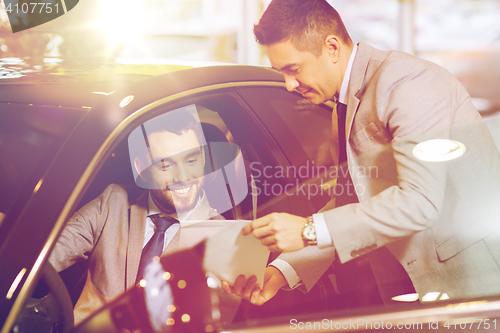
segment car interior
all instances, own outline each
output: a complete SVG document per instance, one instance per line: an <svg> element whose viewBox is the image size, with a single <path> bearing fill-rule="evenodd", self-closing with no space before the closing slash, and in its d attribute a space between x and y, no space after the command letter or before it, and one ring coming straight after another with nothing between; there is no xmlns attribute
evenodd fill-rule
<svg viewBox="0 0 500 333"><path fill-rule="evenodd" d="M248 220L253 218L252 177L263 173L265 166L280 166L292 163L301 163L309 158L306 154L299 162L289 161L295 157L286 156L274 142L276 136L282 136L281 143L287 141L286 133L271 133L261 125L260 117L269 117L274 115L277 126L284 126L280 117L275 110L293 108L300 114L312 111L300 105L300 98L292 94L284 94L297 100L276 102L273 106L253 105L251 109L239 95L231 91L199 96L193 99L178 101L170 105L160 106L148 111L147 118L141 118L141 123L162 113L195 103L207 144L205 148L211 158L206 164L208 176L204 187L210 202L216 202L223 191L209 183L220 183L221 173L214 177L209 174L228 165L227 154L222 160L210 151L214 144L227 143L232 157L242 154L246 176L244 180L248 192L242 200L231 200L232 208L217 210L227 220L239 219ZM305 294L298 289L281 293L262 306L255 306L246 301L243 301L233 322L237 325L253 320L297 314L315 313L326 310L340 310L362 306L380 305L381 301L369 265L362 259L358 261L353 261L335 273L327 272L311 291ZM136 187L129 156L127 133L123 133L112 151L102 163L83 195L77 209L99 196L109 184L120 184ZM275 195L266 192L261 183L254 181L257 197L257 218L274 211L294 212L299 215L306 216L315 212L326 202L324 197L317 202L297 196ZM88 265L87 261L82 261L59 273L70 294L72 303L76 304L86 279ZM270 185L277 184L283 185L290 183L290 179L273 177L269 179ZM41 283L34 295L40 297L48 291ZM231 187L226 177L223 181L227 193L231 193ZM266 112L255 115L251 110L267 107ZM305 143L305 149L316 151L312 143ZM300 130L300 121L295 125L286 120L290 126ZM342 286L344 292L339 294L337 286ZM255 93L246 90L242 95ZM273 255L269 259L270 263L277 255ZM287 140L298 140L294 137ZM325 122L319 118L318 122Z"/></svg>
<svg viewBox="0 0 500 333"><path fill-rule="evenodd" d="M267 165L279 165L276 149L272 144L268 134L260 127L258 120L252 119L251 113L240 111L247 108L238 96L230 92L225 92L196 98L195 103L209 149L210 144L223 142L237 145L243 157L246 176L247 195L241 202L234 204L231 209L219 212L227 219L253 219L252 201L251 174ZM320 286L308 294L304 294L297 290L291 292L283 293L264 306L256 307L247 302L243 302L235 322L286 314L293 312L298 313L313 312L320 308L325 299L326 292ZM136 186L134 179L128 151L127 135L123 135L92 180L84 194L77 209L100 195L109 184L120 184L132 186ZM78 299L86 279L88 264L85 260L59 272L70 294L74 306ZM259 208L257 212L258 216L262 216L272 211L288 211L291 206L295 206L289 200L268 194L261 188L258 196L257 203ZM217 197L221 193L216 189L211 191L210 182L218 182L212 177L207 177L206 191L210 201L217 202ZM219 160L215 156L207 166L217 170L229 162ZM177 104L172 106L161 106L151 112L150 117L176 108ZM46 288L40 286L34 296L42 295L46 292ZM311 213L314 208L305 206L303 214ZM231 193L231 189L226 180L227 192ZM281 182L285 179L271 179L270 181ZM242 117L247 126L241 127ZM251 162L257 162L250 168ZM262 186L256 182L256 187ZM335 292L331 288L330 293ZM296 200L300 198L290 198Z"/></svg>

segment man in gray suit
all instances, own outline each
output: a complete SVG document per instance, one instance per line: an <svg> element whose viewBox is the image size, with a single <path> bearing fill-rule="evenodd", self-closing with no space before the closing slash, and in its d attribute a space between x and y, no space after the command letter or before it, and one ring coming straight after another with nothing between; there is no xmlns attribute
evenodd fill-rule
<svg viewBox="0 0 500 333"><path fill-rule="evenodd" d="M143 250L159 229L155 224L156 216L175 218L177 220L192 220L223 219L210 205L203 190L205 159L204 147L205 139L199 122L189 110L178 109L157 117L141 125L129 135L129 146L131 162L134 167L136 183L143 189L114 185L108 186L100 196L77 211L68 222L49 259L56 270L60 271L81 260L89 259L89 267L86 283L74 310L76 325L82 321L98 309L136 284ZM163 231L163 255L177 250L179 235L179 223L175 223ZM225 297L221 304L223 308L221 312L223 321L230 321L238 308L239 300Z"/></svg>
<svg viewBox="0 0 500 333"><path fill-rule="evenodd" d="M261 290L249 280L240 279L232 289L225 285L226 292L233 292L259 305L272 298L279 288L301 279L308 291L337 256L342 264L364 254L368 257L378 285L383 286L396 274L406 271L421 301L431 301L500 294L500 212L498 208L500 183L500 157L488 130L464 88L449 72L434 64L401 52L378 50L362 43L353 44L337 12L324 0L273 0L254 30L258 42L263 45L273 67L284 74L287 90L300 92L310 103L317 104L332 100L339 103L333 117L332 139L335 159L339 161L339 151L345 149L348 168L359 202L334 207L331 203L324 211L307 218L282 213L274 213L253 221L242 233L255 236L272 251L288 252L281 255L291 266L292 272L268 268L269 283ZM346 107L345 122L345 140L337 135L337 113ZM387 268L383 253L388 251L399 263L397 269ZM391 297L380 290L383 298Z"/></svg>

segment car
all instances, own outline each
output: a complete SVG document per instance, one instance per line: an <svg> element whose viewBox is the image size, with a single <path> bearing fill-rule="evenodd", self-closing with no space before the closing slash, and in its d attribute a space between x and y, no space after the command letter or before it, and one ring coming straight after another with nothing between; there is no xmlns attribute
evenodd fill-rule
<svg viewBox="0 0 500 333"><path fill-rule="evenodd" d="M96 197L111 183L134 185L126 138L137 124L165 112L194 104L203 125L214 128L231 142L236 143L247 161L246 169L254 175L258 190L258 217L273 211L286 211L306 216L321 208L329 199L328 183L333 179L311 176L316 167L331 165L327 143L330 135L332 109L326 106L314 106L306 103L300 95L287 93L281 75L269 69L245 66L223 66L181 70L139 81L114 92L115 87L98 88L86 80L82 83L67 82L67 78L60 79L58 83L40 84L41 79L35 75L35 84L23 77L18 84L4 84L1 94L2 110L1 166L2 200L1 245L2 289L8 297L2 300L2 320L8 329L15 327L15 322L34 288L50 253L66 221L77 208ZM245 199L229 209L219 208L226 219L249 219L252 213L251 200ZM296 133L315 129L316 137L297 136ZM276 175L277 170L286 171L280 176ZM291 195L283 196L285 187Z"/></svg>
<svg viewBox="0 0 500 333"><path fill-rule="evenodd" d="M332 125L332 104L311 105L300 94L286 91L282 75L268 68L249 66L215 66L185 69L180 68L164 74L130 79L125 86L117 73L78 77L80 73L52 69L49 73L28 73L0 85L0 266L2 270L0 277L0 312L1 332L54 332L58 331L97 332L155 331L148 317L147 298L140 287L133 288L76 327L72 327L72 306L78 297L87 266L73 267L57 275L47 260L69 217L83 205L99 195L110 183L136 186L128 151L128 137L137 126L160 115L185 107L196 110L206 135L211 131L218 139L237 146L236 154L244 160L246 194L236 200L233 194L230 207L221 204L220 213L228 220L246 220L278 211L309 217L328 203L334 193L336 178L329 142ZM411 302L383 308L369 265L362 257L357 262L362 282L346 293L339 292L328 275L307 295L298 290L283 292L261 307L243 303L234 323L220 326L213 311L215 304L206 285L183 298L183 307L196 314L187 326L172 325L173 331L281 332L305 329L312 331L364 331L401 328L419 330L460 330L464 324L484 329L494 329L500 316L500 299L493 297L469 300L430 302L426 304ZM163 268L170 264L181 273L204 285L205 279L199 264L191 271L183 272L185 259L201 262L202 244L162 259ZM215 199L231 189L231 184L226 180L226 189L209 194ZM61 72L72 73L61 78L52 74Z"/></svg>

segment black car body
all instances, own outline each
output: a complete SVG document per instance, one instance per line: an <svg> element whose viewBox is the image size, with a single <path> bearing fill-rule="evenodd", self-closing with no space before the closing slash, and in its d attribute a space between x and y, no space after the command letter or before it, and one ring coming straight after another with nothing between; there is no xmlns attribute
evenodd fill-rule
<svg viewBox="0 0 500 333"><path fill-rule="evenodd" d="M79 206L95 197L110 183L134 184L126 148L123 143L128 133L139 124L161 113L194 103L201 114L201 121L210 123L228 130L241 149L245 158L254 164L255 171L262 177L256 181L269 182L259 197L259 216L274 211L286 211L305 216L318 210L328 201L330 194L325 191L306 198L304 189L289 197L273 192L273 182L294 188L310 181L310 172L304 172L302 176L292 173L276 178L270 174L267 181L263 175L279 167L302 167L312 169L311 160L320 148L323 164L329 164L328 149L317 147L329 138L331 111L327 106L314 106L304 103L302 96L286 93L281 75L268 69L252 67L228 66L191 69L153 77L136 83L106 96L98 96L103 100L91 109L87 106L93 102L82 99L71 101L71 107L57 105L63 103L49 100L49 94L44 92L57 87L36 85L20 87L9 86L3 95L2 124L4 147L14 151L2 153L6 188L12 192L1 190L4 197L2 212L5 216L1 226L0 268L2 267L1 283L2 293L10 297L2 298L1 317L6 327L11 327L33 291L41 270L67 219ZM321 130L316 129L317 137L313 140L297 137L292 131L308 130L301 119L315 117L309 128L321 124ZM247 201L242 203L224 215L229 219L249 218L251 208ZM75 93L76 86L69 84L58 88L58 93ZM9 166L20 166L26 169L9 170ZM284 114L292 109L297 117ZM322 187L316 186L314 190L325 189L325 180ZM31 99L39 102L29 103L21 101ZM25 94L16 99L15 92ZM86 102L84 108L75 106Z"/></svg>

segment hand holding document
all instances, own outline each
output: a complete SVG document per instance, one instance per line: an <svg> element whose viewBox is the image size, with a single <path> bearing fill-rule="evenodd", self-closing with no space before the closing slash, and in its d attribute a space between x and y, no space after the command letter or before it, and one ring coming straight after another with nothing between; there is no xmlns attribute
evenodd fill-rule
<svg viewBox="0 0 500 333"><path fill-rule="evenodd" d="M241 235L241 229L251 221L235 220L211 220L209 221L192 221L181 223L180 236L179 245L183 248L192 246L206 238L207 238L203 266L205 270L220 280L228 281L232 286L239 275L244 275L246 279L250 278L254 274L257 278L257 283L262 289L265 270L269 256L269 252L266 247L261 245L260 241L254 237Z"/></svg>

